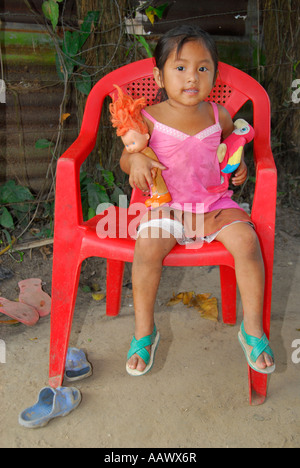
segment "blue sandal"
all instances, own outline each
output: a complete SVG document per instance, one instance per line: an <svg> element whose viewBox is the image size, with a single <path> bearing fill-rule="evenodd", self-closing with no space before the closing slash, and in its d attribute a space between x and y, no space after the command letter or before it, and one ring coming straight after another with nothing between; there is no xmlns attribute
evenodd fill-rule
<svg viewBox="0 0 300 468"><path fill-rule="evenodd" d="M79 390L73 387L59 387L55 389L49 387L45 387L40 391L38 399L35 405L24 410L19 416L19 424L28 428L38 428L46 426L49 422L52 419L65 416L78 407L81 401L81 394Z"/></svg>
<svg viewBox="0 0 300 468"><path fill-rule="evenodd" d="M66 381L70 382L82 380L92 375L92 366L87 360L86 356L83 350L75 348L68 348L66 360L64 377Z"/></svg>
<svg viewBox="0 0 300 468"><path fill-rule="evenodd" d="M256 362L259 356L264 352L268 354L274 361L274 355L269 345L269 342L265 334L259 339L253 336L246 334L244 326L244 322L242 322L240 331L238 335L238 338L243 350L248 363L251 368L257 372L264 374L272 374L275 370L275 364L271 366L264 369L257 367Z"/></svg>
<svg viewBox="0 0 300 468"><path fill-rule="evenodd" d="M135 353L145 362L146 366L143 371L137 371L139 370L129 368L128 363L126 363L126 369L128 373L132 376L140 376L145 374L150 371L153 365L154 361L155 354L160 340L160 335L156 328L154 324L154 329L152 334L142 338L138 341L134 336L131 343L130 349L127 356L128 361ZM151 346L151 350L150 353L145 349L147 346Z"/></svg>

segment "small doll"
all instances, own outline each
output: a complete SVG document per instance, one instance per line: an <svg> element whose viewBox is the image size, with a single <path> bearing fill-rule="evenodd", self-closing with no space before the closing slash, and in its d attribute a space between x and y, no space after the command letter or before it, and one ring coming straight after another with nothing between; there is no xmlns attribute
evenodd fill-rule
<svg viewBox="0 0 300 468"><path fill-rule="evenodd" d="M141 110L146 106L146 102L145 98L140 98L135 100L130 96L123 93L122 89L118 86L114 85L118 92L118 98L111 103L109 107L111 115L111 120L114 128L117 128L117 136L120 136L127 151L131 153L141 152L153 160L159 162L157 157L151 148L147 147L150 137L148 128L141 115ZM155 208L171 201L172 199L163 178L161 169L157 169L152 172L153 177L152 196L145 201L146 206Z"/></svg>
<svg viewBox="0 0 300 468"><path fill-rule="evenodd" d="M208 187L207 190L214 193L225 191L228 187L231 174L237 169L241 161L243 150L245 145L253 140L254 136L254 128L243 119L237 119L234 124L235 129L232 134L227 137L218 147L217 154L220 165L221 173L221 185Z"/></svg>

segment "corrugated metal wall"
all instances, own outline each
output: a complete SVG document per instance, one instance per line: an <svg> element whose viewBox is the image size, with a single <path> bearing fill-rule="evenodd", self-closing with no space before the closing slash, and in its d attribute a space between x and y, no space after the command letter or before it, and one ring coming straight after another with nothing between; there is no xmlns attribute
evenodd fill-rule
<svg viewBox="0 0 300 468"><path fill-rule="evenodd" d="M4 68L4 77L7 89L6 96L6 104L0 104L0 183L12 178L29 187L34 191L39 191L45 184L49 186L51 182L51 177L45 181L47 171L52 155L50 149L35 149L35 142L41 138L56 141L59 118L59 109L63 96L63 87L58 78L55 65L55 50L49 36L43 27L37 24L35 17L28 9L23 1L17 0L5 0L0 7L1 22L0 31L1 49ZM66 122L65 141L65 146L71 143L77 135L77 123L75 110L69 107L71 118ZM32 4L40 8L41 2L36 0ZM76 2L66 2L70 5ZM69 19L71 14L69 7Z"/></svg>

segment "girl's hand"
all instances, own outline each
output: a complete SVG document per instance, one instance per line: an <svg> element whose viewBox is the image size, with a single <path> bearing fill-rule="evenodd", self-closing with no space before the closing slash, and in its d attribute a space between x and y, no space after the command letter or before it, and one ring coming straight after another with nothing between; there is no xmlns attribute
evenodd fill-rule
<svg viewBox="0 0 300 468"><path fill-rule="evenodd" d="M135 153L131 155L130 162L129 178L129 182L132 188L136 188L136 187L145 192L148 192L153 183L153 178L158 169L164 170L167 168L158 162L153 160L146 156L141 153Z"/></svg>
<svg viewBox="0 0 300 468"><path fill-rule="evenodd" d="M247 166L243 158L242 158L241 162L233 178L232 179L232 184L236 186L242 185L245 181L246 180L248 171Z"/></svg>

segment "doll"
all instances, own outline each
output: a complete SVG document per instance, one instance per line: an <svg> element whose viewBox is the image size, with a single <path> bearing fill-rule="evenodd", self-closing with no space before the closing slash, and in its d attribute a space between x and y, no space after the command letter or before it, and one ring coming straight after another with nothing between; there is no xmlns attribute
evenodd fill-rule
<svg viewBox="0 0 300 468"><path fill-rule="evenodd" d="M126 149L130 153L140 152L152 159L159 162L157 157L151 148L147 147L150 137L148 127L144 121L140 112L146 105L146 101L144 97L135 100L130 96L123 93L122 89L118 86L114 85L118 92L118 98L110 104L109 109L112 117L111 120L114 128L117 128L117 136L120 136ZM161 169L154 169L152 173L153 178L152 195L145 202L147 207L155 208L171 201L172 199L163 178Z"/></svg>
<svg viewBox="0 0 300 468"><path fill-rule="evenodd" d="M237 119L234 124L235 129L232 134L227 137L218 147L217 154L220 165L221 173L221 185L207 187L208 192L221 192L227 190L231 174L237 169L240 164L245 144L253 140L254 136L254 129L244 119Z"/></svg>

